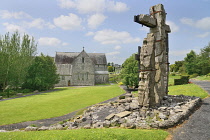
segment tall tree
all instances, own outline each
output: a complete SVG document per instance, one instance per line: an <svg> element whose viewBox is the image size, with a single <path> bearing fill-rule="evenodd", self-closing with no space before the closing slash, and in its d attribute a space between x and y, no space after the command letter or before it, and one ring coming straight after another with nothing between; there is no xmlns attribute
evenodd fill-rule
<svg viewBox="0 0 210 140"><path fill-rule="evenodd" d="M139 61L135 60L135 54L133 54L133 55L126 59L124 63L122 65L121 76L123 80L123 83L129 87L129 86L132 87L137 87L138 85L139 77L138 66L138 62Z"/></svg>
<svg viewBox="0 0 210 140"><path fill-rule="evenodd" d="M198 56L198 61L199 59L198 63L200 71L201 76L202 75L205 75L209 73L210 73L210 44L209 42L208 46L207 46L202 49L201 50L200 54Z"/></svg>
<svg viewBox="0 0 210 140"><path fill-rule="evenodd" d="M4 90L8 84L14 88L15 88L19 87L23 82L25 80L25 76L27 72L27 69L31 63L36 53L36 48L37 46L33 37L30 38L29 36L25 34L21 39L19 32L16 32L11 35L8 33L0 38L0 82Z"/></svg>
<svg viewBox="0 0 210 140"><path fill-rule="evenodd" d="M196 73L200 73L200 69L198 69L198 62L197 64L198 61L196 53L192 50L191 49L190 54L189 52L185 58L184 57L185 63L186 72L190 75Z"/></svg>
<svg viewBox="0 0 210 140"><path fill-rule="evenodd" d="M58 83L59 77L57 73L56 75L56 68L55 64L53 60L50 56L44 56L42 53L41 56L37 56L34 61L32 65L29 67L27 77L25 83L23 84L23 88L27 88L35 90L39 90L40 91L52 89L54 86L54 84Z"/></svg>

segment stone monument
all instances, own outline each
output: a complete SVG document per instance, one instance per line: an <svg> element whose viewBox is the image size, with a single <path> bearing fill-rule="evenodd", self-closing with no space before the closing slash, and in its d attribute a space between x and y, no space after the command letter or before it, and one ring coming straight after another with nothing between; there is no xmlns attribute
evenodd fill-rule
<svg viewBox="0 0 210 140"><path fill-rule="evenodd" d="M145 107L151 107L158 106L161 102L164 96L168 95L168 73L169 69L168 56L168 33L171 33L169 25L166 25L165 20L166 22L166 13L162 4L157 4L159 5L152 6L150 9L150 15L145 14L141 14L136 16L134 16L134 21L150 28L150 33L147 34L147 38L145 38L143 42L143 46L140 49L139 54L140 68L139 79L140 77L138 93L139 95L139 102L140 106Z"/></svg>

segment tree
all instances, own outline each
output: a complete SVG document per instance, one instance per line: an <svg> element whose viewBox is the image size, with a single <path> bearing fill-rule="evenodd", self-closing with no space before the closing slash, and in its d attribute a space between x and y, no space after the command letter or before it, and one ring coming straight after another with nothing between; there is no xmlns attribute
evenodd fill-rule
<svg viewBox="0 0 210 140"><path fill-rule="evenodd" d="M180 68L182 68L184 64L184 61L175 61L174 72L179 72L180 70Z"/></svg>
<svg viewBox="0 0 210 140"><path fill-rule="evenodd" d="M198 66L200 70L200 74L202 75L206 75L206 74L210 73L210 42L209 45L205 47L202 49L201 50L200 54L198 56Z"/></svg>
<svg viewBox="0 0 210 140"><path fill-rule="evenodd" d="M59 82L59 76L60 75L56 74L56 68L55 64L53 60L50 56L44 56L42 53L41 56L37 56L31 66L29 67L27 77L26 75L26 80L24 84L23 83L23 88L27 88L35 90L43 91L44 90L48 90L53 88L55 84Z"/></svg>
<svg viewBox="0 0 210 140"><path fill-rule="evenodd" d="M112 66L108 66L108 72L113 72L114 70L114 68Z"/></svg>
<svg viewBox="0 0 210 140"><path fill-rule="evenodd" d="M123 80L123 83L129 87L136 87L138 86L139 78L138 66L138 62L139 61L135 60L135 54L133 54L133 55L126 59L124 63L122 65L121 76Z"/></svg>
<svg viewBox="0 0 210 140"><path fill-rule="evenodd" d="M27 72L28 67L30 66L33 59L36 53L36 48L37 46L33 37L30 37L27 35L25 33L21 39L19 32L16 32L11 35L8 33L5 35L0 37L0 85L2 85L3 90L9 85L13 88L17 89L22 84L25 79L25 76Z"/></svg>
<svg viewBox="0 0 210 140"><path fill-rule="evenodd" d="M184 65L185 63L186 72L190 75L194 74L195 73L200 73L200 69L198 67L198 61L196 53L192 50L191 49L190 54L189 52L185 58L184 57L185 62Z"/></svg>

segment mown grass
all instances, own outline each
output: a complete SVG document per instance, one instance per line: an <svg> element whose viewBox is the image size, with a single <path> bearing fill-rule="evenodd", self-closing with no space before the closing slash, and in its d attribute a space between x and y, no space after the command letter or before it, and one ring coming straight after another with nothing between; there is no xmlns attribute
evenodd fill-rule
<svg viewBox="0 0 210 140"><path fill-rule="evenodd" d="M208 93L200 87L198 85L192 84L184 84L186 85L181 85L169 86L169 95L181 95L190 96L194 96L202 98L204 98L208 96Z"/></svg>
<svg viewBox="0 0 210 140"><path fill-rule="evenodd" d="M109 99L115 97L124 93L124 91L117 86L119 85L112 85L108 86L95 86L79 88L66 88L62 90L48 93L45 93L38 95L15 99L0 102L0 125L3 125L15 123L27 121L37 120L55 117L61 116L77 110Z"/></svg>
<svg viewBox="0 0 210 140"><path fill-rule="evenodd" d="M192 79L202 80L206 80L210 81L210 76L199 76L195 78Z"/></svg>
<svg viewBox="0 0 210 140"><path fill-rule="evenodd" d="M63 130L41 131L21 132L12 132L0 133L0 139L3 140L8 140L12 139L17 140L163 140L168 136L168 132L167 132L163 130L151 130L131 129L80 129L76 130Z"/></svg>

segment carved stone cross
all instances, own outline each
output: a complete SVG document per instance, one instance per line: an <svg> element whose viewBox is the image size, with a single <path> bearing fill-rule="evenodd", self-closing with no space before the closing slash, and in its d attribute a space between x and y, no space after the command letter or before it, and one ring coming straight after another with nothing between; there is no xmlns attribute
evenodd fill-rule
<svg viewBox="0 0 210 140"><path fill-rule="evenodd" d="M164 96L168 94L168 73L169 69L168 56L168 33L171 33L169 25L166 25L165 21L166 19L166 14L164 8L162 4L157 4L159 5L152 6L150 9L150 15L145 14L141 14L136 16L134 16L134 21L150 28L150 33L148 33L147 38L145 38L143 43L143 47L141 47L140 60L140 72L139 77L140 77L138 93L139 93L139 102L141 106L147 107L151 107L156 106L160 104Z"/></svg>

